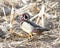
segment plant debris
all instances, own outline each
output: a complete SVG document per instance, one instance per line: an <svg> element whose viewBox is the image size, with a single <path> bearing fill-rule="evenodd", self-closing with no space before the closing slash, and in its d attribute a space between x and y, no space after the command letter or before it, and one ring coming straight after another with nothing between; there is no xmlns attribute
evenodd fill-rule
<svg viewBox="0 0 60 48"><path fill-rule="evenodd" d="M59 25L60 21L60 6L59 2L60 4L60 0L8 0L10 1L6 0L0 0L0 48L60 48L59 44L60 46L60 23ZM20 19L21 19L22 14L24 14L25 12L27 16L24 18L27 19L28 17L28 20L34 23L39 26L42 26L40 27L51 29L48 31L44 31L43 34L39 35L37 34L33 34L33 40L31 37L29 40L28 36L28 32L27 34L24 30L21 29L21 24L22 24ZM28 25L27 27L29 27Z"/></svg>

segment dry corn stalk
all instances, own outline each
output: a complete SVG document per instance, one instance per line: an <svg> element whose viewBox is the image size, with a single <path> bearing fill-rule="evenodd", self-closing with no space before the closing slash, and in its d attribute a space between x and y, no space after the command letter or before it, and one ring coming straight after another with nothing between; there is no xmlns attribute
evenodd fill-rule
<svg viewBox="0 0 60 48"><path fill-rule="evenodd" d="M12 26L13 28L14 16L14 8L12 4L12 7L10 19L10 30L11 34L13 31Z"/></svg>
<svg viewBox="0 0 60 48"><path fill-rule="evenodd" d="M42 3L43 6L41 6L42 8L41 8L40 12L29 20L33 21L32 20L34 20L35 18L37 18L36 24L39 24L39 20L42 20L42 22L40 22L42 24L42 26L44 26L44 18L48 19L48 18L56 18L57 17L55 12L57 11L53 10L55 14L53 14L52 10L58 4L58 2L57 3L50 3L50 4L49 3ZM47 11L50 11L52 14L51 16L49 13L46 13ZM42 16L44 15L45 17ZM45 9L47 7L47 9ZM49 7L48 4L49 4ZM41 19L40 19L41 16ZM50 4L52 4L50 5ZM45 7L44 7L45 6ZM44 9L43 8L44 8ZM39 16L40 16L40 17ZM38 18L37 17L38 17Z"/></svg>
<svg viewBox="0 0 60 48"><path fill-rule="evenodd" d="M2 7L5 18L7 24L7 18L4 7Z"/></svg>
<svg viewBox="0 0 60 48"><path fill-rule="evenodd" d="M39 23L41 19L41 17L38 17L36 20L36 24L40 24Z"/></svg>

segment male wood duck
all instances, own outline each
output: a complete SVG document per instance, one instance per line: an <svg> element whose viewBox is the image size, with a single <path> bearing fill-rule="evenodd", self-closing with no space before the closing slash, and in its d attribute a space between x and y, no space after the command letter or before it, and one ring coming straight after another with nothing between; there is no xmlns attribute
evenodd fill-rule
<svg viewBox="0 0 60 48"><path fill-rule="evenodd" d="M49 29L45 28L42 27L36 24L31 21L27 20L29 19L29 15L26 13L22 14L22 15L20 19L21 21L21 26L20 26L22 30L29 34L29 36L27 37L32 38L32 33L36 33L40 34L44 31L49 31Z"/></svg>

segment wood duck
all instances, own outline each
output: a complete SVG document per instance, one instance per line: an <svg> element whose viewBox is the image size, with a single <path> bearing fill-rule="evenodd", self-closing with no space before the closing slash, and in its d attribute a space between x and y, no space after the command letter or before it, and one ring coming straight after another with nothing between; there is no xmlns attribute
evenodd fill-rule
<svg viewBox="0 0 60 48"><path fill-rule="evenodd" d="M29 15L26 13L25 13L21 16L20 21L21 19L21 26L20 26L22 30L29 34L29 36L27 37L31 38L32 37L32 33L36 33L40 34L44 31L49 31L49 29L45 28L42 27L38 25L31 21L29 21Z"/></svg>

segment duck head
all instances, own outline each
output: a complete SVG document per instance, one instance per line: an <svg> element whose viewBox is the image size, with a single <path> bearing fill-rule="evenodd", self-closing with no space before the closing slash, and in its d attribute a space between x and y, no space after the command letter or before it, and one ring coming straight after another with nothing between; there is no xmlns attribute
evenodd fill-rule
<svg viewBox="0 0 60 48"><path fill-rule="evenodd" d="M25 13L21 15L20 18L21 21L29 20L30 19L30 15L27 13Z"/></svg>

